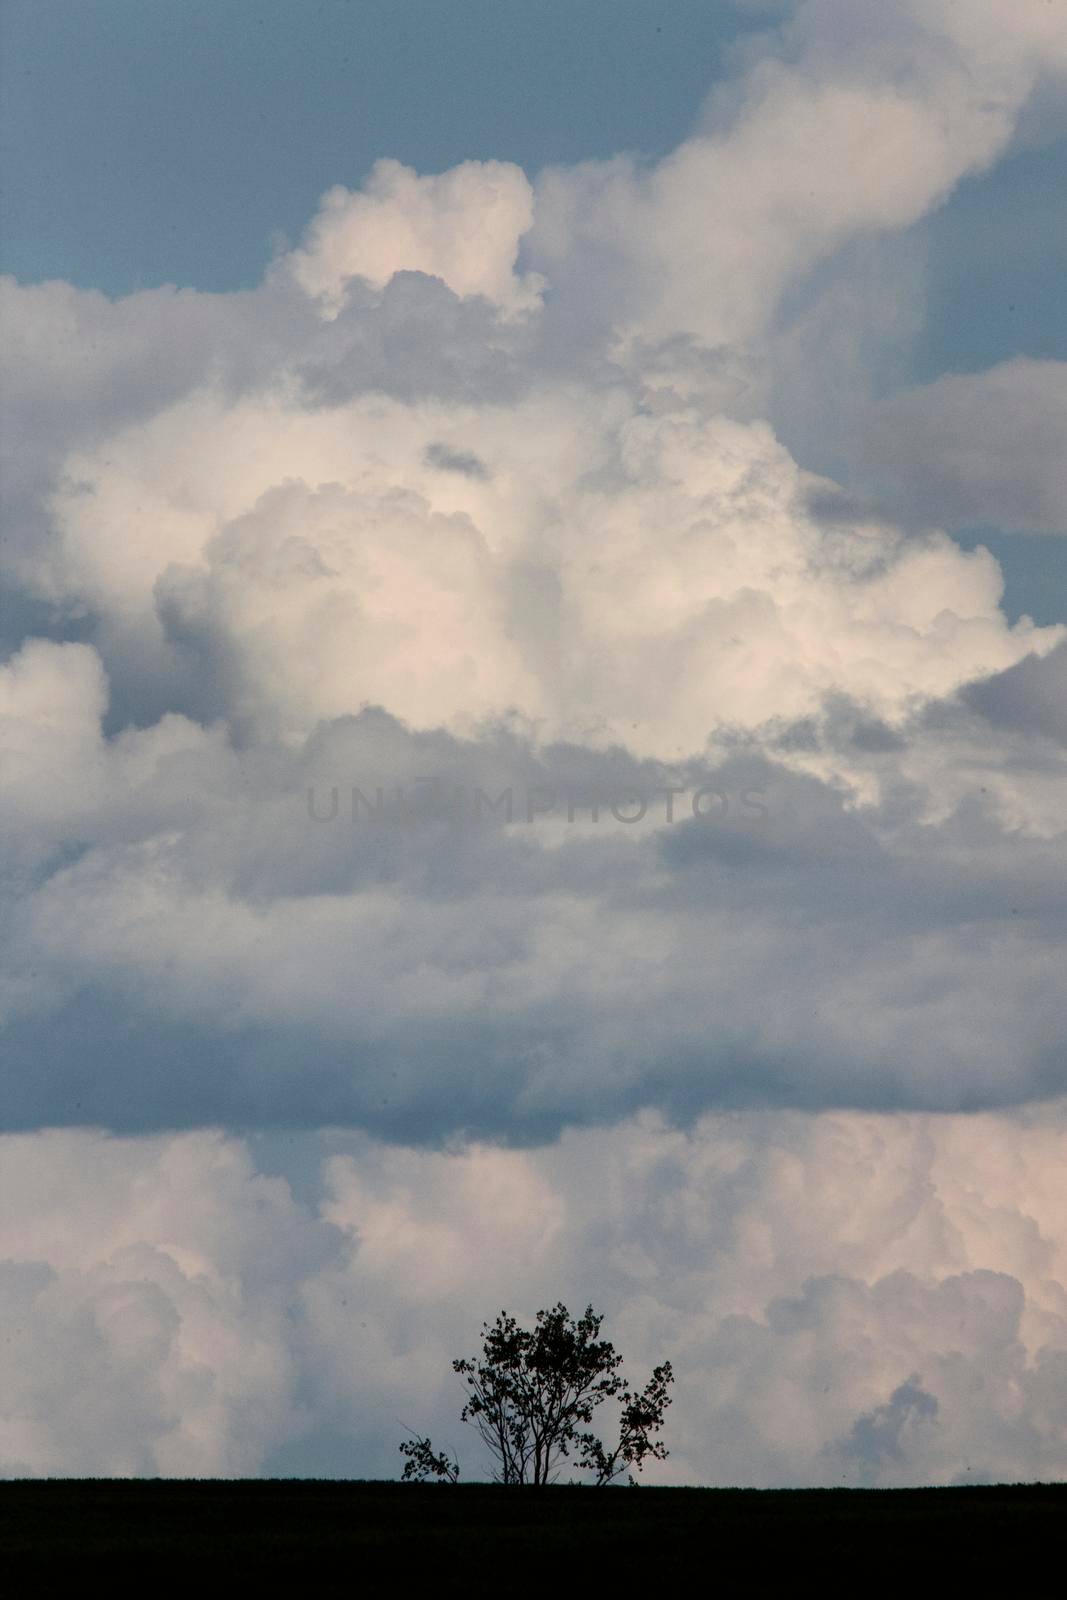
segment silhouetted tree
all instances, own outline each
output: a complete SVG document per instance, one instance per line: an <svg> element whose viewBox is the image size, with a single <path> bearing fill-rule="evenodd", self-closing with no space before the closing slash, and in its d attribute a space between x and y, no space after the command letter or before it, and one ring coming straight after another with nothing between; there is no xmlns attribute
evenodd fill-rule
<svg viewBox="0 0 1067 1600"><path fill-rule="evenodd" d="M415 1436L413 1440L402 1442L398 1449L408 1458L402 1475L404 1481L431 1481L456 1482L459 1474L459 1460L442 1452L435 1452L428 1437Z"/></svg>
<svg viewBox="0 0 1067 1600"><path fill-rule="evenodd" d="M561 1302L550 1310L539 1310L533 1330L520 1327L515 1317L503 1310L492 1325L484 1323L482 1356L452 1361L454 1371L463 1377L470 1393L460 1417L474 1426L492 1455L494 1480L507 1485L543 1485L555 1480L561 1459L573 1455L580 1468L593 1472L597 1486L612 1482L626 1467L640 1471L646 1459L664 1460L668 1451L654 1436L662 1426L673 1376L669 1361L657 1366L643 1391L632 1391L619 1373L623 1361L610 1342L598 1338L603 1317L590 1306L575 1320ZM406 1480L457 1481L459 1464L433 1450L428 1437L399 1446L408 1459L403 1475ZM621 1403L618 1442L609 1450L588 1427L597 1408L611 1398Z"/></svg>
<svg viewBox="0 0 1067 1600"><path fill-rule="evenodd" d="M598 1438L590 1433L579 1435L583 1464L595 1471L598 1486L610 1482L629 1466L641 1470L645 1459L663 1460L668 1453L663 1443L650 1437L662 1426L665 1409L672 1402L667 1390L673 1379L671 1364L666 1362L653 1369L653 1373L644 1390L636 1394L625 1391L619 1429L619 1438L614 1450L609 1453Z"/></svg>

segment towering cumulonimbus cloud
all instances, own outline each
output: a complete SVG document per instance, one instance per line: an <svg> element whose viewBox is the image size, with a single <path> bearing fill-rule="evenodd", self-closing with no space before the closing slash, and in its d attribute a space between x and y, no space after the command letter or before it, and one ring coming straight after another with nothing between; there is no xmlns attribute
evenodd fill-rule
<svg viewBox="0 0 1067 1600"><path fill-rule="evenodd" d="M859 23L847 6L809 3L759 44L677 153L649 168L619 160L528 177L508 163L474 162L430 178L382 161L359 193L331 190L301 245L275 259L260 288L230 297L159 290L114 303L59 285L5 288L20 361L12 376L11 633L3 680L13 861L9 930L10 1122L52 1121L65 1103L114 1126L196 1122L254 1104L265 1120L297 1114L304 1054L319 1053L310 1118L397 1117L396 1129L540 1127L661 1103L684 1115L728 1100L928 1107L1012 1102L1061 1088L1055 996L1058 920L1042 885L1059 885L1061 740L1045 723L1007 733L979 688L1056 672L1065 629L1005 619L997 563L936 530L907 534L795 460L753 408L791 348L773 330L782 290L857 235L902 228L1005 149L1029 95L1064 69L1062 37L1043 12L1008 30L997 7L890 8ZM362 826L386 801L438 786L486 805L473 828L421 810L398 830ZM954 401L924 438L951 474L971 388L952 378ZM77 1066L87 1036L112 1060L118 1014L129 1046L114 1072ZM923 405L914 392L874 405L884 437ZM1009 436L995 471L1010 500ZM1024 440L1017 479L1033 480Z"/></svg>
<svg viewBox="0 0 1067 1600"><path fill-rule="evenodd" d="M665 1481L901 1482L1065 1471L1062 1149L1067 629L1005 616L998 563L948 536L987 502L1008 528L1052 529L1060 471L1045 445L1063 405L1061 364L1025 360L874 395L848 252L899 234L1007 151L1029 103L1063 88L1067 41L1057 7L807 1L745 49L680 149L655 165L625 157L533 174L489 160L427 177L386 159L359 190L331 189L299 246L278 254L258 288L228 296L159 288L116 301L60 283L1 286L12 369L3 388L7 586L0 685L4 1060L0 1100L11 1223L0 1236L0 1288L21 1330L0 1425L3 1471L252 1472L321 1460L338 1416L355 1442L338 1470L391 1471L395 1398L415 1391L436 1418L448 1409L436 1375L467 1342L473 1300L605 1297L636 1360L670 1354L689 1384ZM830 414L822 391L843 375L856 405L845 457L886 493L875 506L788 450L768 416L814 437ZM842 334L819 368L821 331L843 305ZM289 1167L271 1142L297 1126L302 1155ZM807 289L815 309L790 323L782 298ZM900 306L869 337L892 340Z"/></svg>

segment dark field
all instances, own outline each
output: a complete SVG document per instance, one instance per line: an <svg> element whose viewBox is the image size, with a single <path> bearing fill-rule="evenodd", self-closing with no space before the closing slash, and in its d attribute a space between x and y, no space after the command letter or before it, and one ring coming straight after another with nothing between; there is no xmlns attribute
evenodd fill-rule
<svg viewBox="0 0 1067 1600"><path fill-rule="evenodd" d="M675 1589L723 1587L727 1593L812 1583L831 1593L855 1593L888 1578L921 1582L933 1573L1002 1579L1016 1592L1037 1592L1040 1567L1059 1571L1067 1522L1067 1485L877 1491L548 1488L506 1490L486 1485L420 1486L381 1482L305 1481L50 1480L0 1483L0 1574L48 1579L62 1574L112 1579L125 1573L153 1589L184 1574L229 1588L253 1575L287 1577L329 1593L515 1594L550 1588L569 1594L576 1582Z"/></svg>

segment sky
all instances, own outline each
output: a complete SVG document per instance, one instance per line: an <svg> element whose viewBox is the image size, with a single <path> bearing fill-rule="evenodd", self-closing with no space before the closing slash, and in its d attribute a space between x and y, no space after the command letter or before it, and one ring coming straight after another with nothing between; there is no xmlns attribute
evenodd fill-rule
<svg viewBox="0 0 1067 1600"><path fill-rule="evenodd" d="M595 1302L635 1381L665 1358L678 1376L656 1483L898 1485L1062 1478L1067 1472L1067 1071L1064 1054L1067 504L1067 12L1059 0L799 0L789 3L250 0L7 0L0 11L3 500L0 1175L0 1474L399 1476L398 1443L414 1425L484 1476L451 1367L496 1310Z"/></svg>

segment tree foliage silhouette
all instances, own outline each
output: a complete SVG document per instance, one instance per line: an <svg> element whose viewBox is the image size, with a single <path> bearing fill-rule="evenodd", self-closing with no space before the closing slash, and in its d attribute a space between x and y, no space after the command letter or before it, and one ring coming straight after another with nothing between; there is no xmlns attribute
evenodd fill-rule
<svg viewBox="0 0 1067 1600"><path fill-rule="evenodd" d="M416 1435L413 1440L400 1443L399 1449L407 1458L403 1476L405 1480L425 1481L434 1479L445 1482L456 1482L459 1474L458 1460L444 1452L435 1452L428 1437Z"/></svg>
<svg viewBox="0 0 1067 1600"><path fill-rule="evenodd" d="M555 1481L563 1458L572 1458L578 1467L591 1472L597 1485L610 1483L627 1469L640 1471L647 1459L663 1460L669 1452L655 1436L662 1427L673 1375L669 1361L658 1365L642 1391L632 1391L621 1375L622 1357L599 1335L603 1317L590 1306L575 1320L561 1302L551 1309L538 1311L534 1329L523 1329L512 1315L503 1310L492 1325L484 1323L482 1356L453 1360L453 1371L462 1376L469 1392L460 1419L473 1425L491 1454L494 1481L507 1485L544 1485ZM458 1462L433 1449L429 1438L418 1437L398 1447L407 1458L403 1476L406 1481L457 1481ZM610 1450L590 1428L595 1411L608 1399L620 1405L617 1442Z"/></svg>

